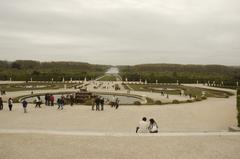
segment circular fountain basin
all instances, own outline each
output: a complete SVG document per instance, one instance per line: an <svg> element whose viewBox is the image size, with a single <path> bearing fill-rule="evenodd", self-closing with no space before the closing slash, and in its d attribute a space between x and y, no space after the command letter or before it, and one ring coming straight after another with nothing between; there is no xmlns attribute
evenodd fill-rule
<svg viewBox="0 0 240 159"><path fill-rule="evenodd" d="M134 104L134 102L138 101L142 103L145 101L139 97L129 96L124 95L120 95L114 94L115 95L110 94L106 94L96 93L95 94L104 98L106 102L106 103L114 101L117 97L119 100L119 104L128 105ZM34 96L24 98L27 102L32 103L36 101L36 98L38 95ZM63 95L66 97L66 96L72 94L70 93L66 94L56 94L53 95L55 100L55 104L57 100L57 99L61 97ZM42 102L44 103L45 101L45 95L39 95L39 98L40 96Z"/></svg>

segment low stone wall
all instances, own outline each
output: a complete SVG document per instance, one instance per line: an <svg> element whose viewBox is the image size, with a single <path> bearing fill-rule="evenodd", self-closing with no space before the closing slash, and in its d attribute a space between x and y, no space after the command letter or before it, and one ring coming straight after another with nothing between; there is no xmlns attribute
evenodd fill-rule
<svg viewBox="0 0 240 159"><path fill-rule="evenodd" d="M91 93L97 94L110 95L117 95L121 96L132 97L137 98L143 101L142 104L146 104L147 102L146 98L142 96L133 94L120 93L110 92L95 92L91 91Z"/></svg>

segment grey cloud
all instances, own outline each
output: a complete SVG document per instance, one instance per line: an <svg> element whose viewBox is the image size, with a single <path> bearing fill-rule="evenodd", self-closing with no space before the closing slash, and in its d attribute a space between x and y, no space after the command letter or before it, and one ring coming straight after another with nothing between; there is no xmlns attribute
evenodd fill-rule
<svg viewBox="0 0 240 159"><path fill-rule="evenodd" d="M2 59L20 59L53 60L68 60L81 61L85 60L92 63L121 64L152 63L201 63L205 64L214 63L233 65L239 65L240 51L239 42L240 44L240 3L236 0L206 0L200 1L178 0L151 0L147 1L139 0L120 0L116 1L104 0L103 1L95 0L86 1L82 0L53 0L49 1L45 0L10 0L1 0L0 5L0 53Z"/></svg>

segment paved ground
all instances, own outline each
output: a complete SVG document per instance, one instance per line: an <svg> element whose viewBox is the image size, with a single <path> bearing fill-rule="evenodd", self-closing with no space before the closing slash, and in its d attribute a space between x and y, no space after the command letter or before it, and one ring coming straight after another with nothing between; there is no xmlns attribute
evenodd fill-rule
<svg viewBox="0 0 240 159"><path fill-rule="evenodd" d="M229 98L209 98L204 101L187 104L152 106L122 106L117 110L113 109L108 106L105 107L105 111L101 112L91 111L90 106L66 106L62 112L55 107L44 107L40 109L35 109L33 105L29 105L27 114L24 114L20 104L14 104L13 112L8 111L6 104L4 106L4 110L0 112L0 159L64 159L68 158L75 159L81 158L92 159L110 159L115 158L120 159L124 158L139 159L147 158L156 159L160 158L171 159L239 159L240 153L240 133L227 133L228 126L237 126L236 115L236 95ZM136 125L144 115L148 118L153 117L159 125L160 133L156 135L138 135L134 133ZM14 92L10 95L18 95L19 93ZM23 94L28 92L19 92Z"/></svg>
<svg viewBox="0 0 240 159"><path fill-rule="evenodd" d="M187 104L168 105L156 106L121 106L117 111L109 106L105 106L105 111L101 112L91 111L90 106L73 106L75 107L66 106L63 111L57 110L56 106L54 107L47 107L45 106L41 109L35 109L33 105L29 105L28 112L30 113L24 114L20 104L14 104L13 112L9 112L6 103L3 111L0 112L0 128L8 128L6 129L17 128L42 129L71 130L103 132L134 132L137 124L142 117L153 118L157 121L161 131L218 131L227 130L229 126L236 126L236 116L237 112L236 107L236 100L234 96L229 98L210 98L204 101Z"/></svg>
<svg viewBox="0 0 240 159"><path fill-rule="evenodd" d="M240 140L239 136L208 136L168 137L115 137L73 136L51 135L27 134L0 134L0 153L2 159L71 159L113 159L111 158L120 159L157 159L161 158L168 159L239 159L240 153Z"/></svg>

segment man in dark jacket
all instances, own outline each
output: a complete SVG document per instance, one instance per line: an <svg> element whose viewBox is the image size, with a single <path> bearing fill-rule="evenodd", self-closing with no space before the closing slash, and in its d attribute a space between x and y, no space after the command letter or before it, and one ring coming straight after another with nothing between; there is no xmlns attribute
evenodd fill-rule
<svg viewBox="0 0 240 159"><path fill-rule="evenodd" d="M27 113L27 108L28 102L24 99L22 102L23 107L24 111L24 113Z"/></svg>
<svg viewBox="0 0 240 159"><path fill-rule="evenodd" d="M100 102L100 98L98 97L97 96L95 100L96 106L96 111L97 111L101 110L99 108Z"/></svg>

